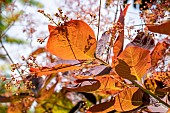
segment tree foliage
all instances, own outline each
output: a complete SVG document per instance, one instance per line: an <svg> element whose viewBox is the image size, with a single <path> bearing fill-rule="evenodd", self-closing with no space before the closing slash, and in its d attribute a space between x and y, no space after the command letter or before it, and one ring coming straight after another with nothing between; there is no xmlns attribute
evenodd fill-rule
<svg viewBox="0 0 170 113"><path fill-rule="evenodd" d="M41 47L31 53L28 58L22 57L23 63L21 64L12 62L11 71L15 73L17 70L20 74L11 74L11 79L9 80L5 77L1 77L5 88L1 93L0 98L0 102L10 102L9 106L2 109L2 111L6 111L9 113L18 112L16 113L28 112L35 101L37 104L34 108L34 112L39 113L72 113L81 112L94 113L129 112L152 112L149 106L159 107L165 105L167 113L170 106L168 102L170 102L170 71L169 58L170 48L169 29L170 25L169 21L159 24L159 19L162 19L166 12L162 11L165 7L161 7L160 4L152 8L148 3L147 9L156 13L154 14L161 13L154 18L154 22L147 10L142 10L140 15L145 24L142 24L142 29L137 29L130 27L136 30L136 36L126 47L125 43L126 34L125 29L127 28L125 22L126 17L130 4L125 5L123 9L118 1L117 6L120 7L119 17L118 17L117 21L113 21L112 27L105 31L104 32L100 40L97 39L92 28L85 20L74 19L70 19L64 14L62 9L58 8L58 12L54 16L60 20L57 23L50 14L46 14L44 10L37 10L52 22L47 26L49 31L49 37L38 39L37 41L41 43L47 42L45 47ZM44 65L39 64L38 57L41 57L41 54L45 54ZM7 38L1 37L1 44L3 49L6 50L3 44L3 40L8 43ZM156 34L163 34L162 39L156 40ZM12 2L11 1L1 3L2 7ZM37 5L37 2L30 1L31 4ZM8 28L2 25L2 31ZM13 40L12 42L18 43L19 40ZM107 1L107 5L111 4L111 1ZM165 5L170 4L167 0ZM10 60L12 61L11 57L7 54ZM9 94L3 95L6 91ZM11 93L13 89L15 94ZM166 101L162 99L166 97ZM94 15L90 14L95 19ZM162 10L158 11L160 7ZM12 22L17 20L11 20ZM100 26L98 22L98 28Z"/></svg>

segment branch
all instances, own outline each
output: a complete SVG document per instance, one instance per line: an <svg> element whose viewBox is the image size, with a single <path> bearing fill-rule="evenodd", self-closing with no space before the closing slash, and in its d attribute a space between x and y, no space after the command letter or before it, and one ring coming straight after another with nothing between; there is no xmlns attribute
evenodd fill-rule
<svg viewBox="0 0 170 113"><path fill-rule="evenodd" d="M170 108L170 105L165 102L158 97L154 94L148 90L144 88L136 82L134 80L130 80L135 86L139 88L143 91L150 95L160 102L162 104L169 108Z"/></svg>
<svg viewBox="0 0 170 113"><path fill-rule="evenodd" d="M98 26L97 38L97 42L99 38L100 26L100 21L101 9L101 0L100 0L99 9L99 13Z"/></svg>

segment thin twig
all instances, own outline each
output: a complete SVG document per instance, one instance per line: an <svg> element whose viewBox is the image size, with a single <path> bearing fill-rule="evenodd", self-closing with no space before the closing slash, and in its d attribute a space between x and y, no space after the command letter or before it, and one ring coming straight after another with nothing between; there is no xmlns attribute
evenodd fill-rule
<svg viewBox="0 0 170 113"><path fill-rule="evenodd" d="M1 46L4 50L7 56L11 62L13 65L14 63L14 61L13 60L9 54L7 50L3 44L2 40L0 40ZM20 71L19 71L17 67L17 70L21 78L23 78L21 75Z"/></svg>
<svg viewBox="0 0 170 113"><path fill-rule="evenodd" d="M14 25L15 21L13 22L7 26L7 27L3 33L1 34L0 38L2 39L6 34L9 29Z"/></svg>
<svg viewBox="0 0 170 113"><path fill-rule="evenodd" d="M99 13L98 26L97 38L97 42L99 38L100 26L100 22L101 10L101 0L100 0L99 9Z"/></svg>
<svg viewBox="0 0 170 113"><path fill-rule="evenodd" d="M115 14L114 23L116 22L116 19L118 11L118 6L119 4L116 5L116 10ZM118 4L119 2L119 0L118 0Z"/></svg>

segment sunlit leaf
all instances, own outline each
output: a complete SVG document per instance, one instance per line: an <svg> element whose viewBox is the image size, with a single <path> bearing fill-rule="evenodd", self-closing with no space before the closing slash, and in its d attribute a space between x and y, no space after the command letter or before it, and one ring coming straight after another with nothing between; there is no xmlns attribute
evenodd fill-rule
<svg viewBox="0 0 170 113"><path fill-rule="evenodd" d="M88 113L98 112L99 113L104 113L114 110L121 112L125 111L129 111L134 109L142 105L143 102L142 101L143 93L140 89L136 87L131 87L133 88L129 88L124 90L117 95L116 96L113 101L108 102L100 103L102 104L95 105L89 109L88 108Z"/></svg>
<svg viewBox="0 0 170 113"><path fill-rule="evenodd" d="M123 85L119 82L123 82L122 81L119 76L115 75L104 75L102 76L97 76L95 79L99 80L101 84L98 90L95 91L95 93L102 95L108 95L115 94L123 90L121 87Z"/></svg>
<svg viewBox="0 0 170 113"><path fill-rule="evenodd" d="M153 78L158 81L165 81L166 78L167 80L170 76L170 71L159 71L161 72L156 72L152 73Z"/></svg>
<svg viewBox="0 0 170 113"><path fill-rule="evenodd" d="M77 60L83 60L92 59L94 58L94 54L96 47L96 41L94 33L90 26L84 22L80 20L72 20L70 21L65 23L63 26L59 27L49 25L49 28L50 36L47 43L47 49L50 53L59 57L66 60L72 59L72 60L76 59Z"/></svg>
<svg viewBox="0 0 170 113"><path fill-rule="evenodd" d="M142 101L143 93L140 89L136 87L131 87L133 88L129 88L123 91L116 96L114 105L115 109L115 110L120 111L128 111L136 108L140 106L141 104L142 106Z"/></svg>
<svg viewBox="0 0 170 113"><path fill-rule="evenodd" d="M14 103L10 103L12 104L8 107L7 113L22 113L22 104L18 102Z"/></svg>
<svg viewBox="0 0 170 113"><path fill-rule="evenodd" d="M163 84L164 86L163 82L155 80L156 79L149 79L149 78L145 80L144 83L145 87L153 93L158 96L162 98L166 95L165 89L164 91L163 88L164 87Z"/></svg>
<svg viewBox="0 0 170 113"><path fill-rule="evenodd" d="M80 66L73 65L67 64L59 64L53 67L46 67L34 68L30 68L30 72L33 74L36 74L38 76L47 75L55 73L68 71L73 70L77 70L83 68Z"/></svg>
<svg viewBox="0 0 170 113"><path fill-rule="evenodd" d="M156 66L159 60L161 60L165 54L165 52L168 48L170 45L164 41L165 42L160 43L158 42L151 54L151 64L152 66Z"/></svg>
<svg viewBox="0 0 170 113"><path fill-rule="evenodd" d="M130 4L127 4L123 11L121 11L119 18L117 23L118 23L120 28L118 28L122 30L121 31L118 36L114 44L113 48L113 52L115 57L119 56L119 54L123 51L124 39L124 21L126 13ZM116 35L113 33L117 30L113 28L114 31L113 32L112 36Z"/></svg>
<svg viewBox="0 0 170 113"><path fill-rule="evenodd" d="M32 52L30 56L32 56L36 55L36 56L44 52L45 52L45 48L43 47L41 47Z"/></svg>
<svg viewBox="0 0 170 113"><path fill-rule="evenodd" d="M170 113L170 107L167 112L165 113Z"/></svg>
<svg viewBox="0 0 170 113"><path fill-rule="evenodd" d="M154 79L149 79L149 78L145 80L144 83L145 87L149 90L154 93L157 87L157 85Z"/></svg>
<svg viewBox="0 0 170 113"><path fill-rule="evenodd" d="M119 75L124 78L131 80L136 80L136 79L140 81L142 77L146 74L148 68L149 70L150 66L150 59L149 50L146 50L139 47L129 47L127 48L122 52L118 58L119 58L119 63L115 68L115 69L118 74Z"/></svg>
<svg viewBox="0 0 170 113"><path fill-rule="evenodd" d="M98 80L92 79L79 79L75 81L78 83L76 86L72 87L68 88L70 87L65 88L66 90L80 92L89 92L97 90L100 86L101 84Z"/></svg>
<svg viewBox="0 0 170 113"><path fill-rule="evenodd" d="M170 26L170 20L167 21L159 25L147 25L149 31L157 33L170 35L170 30L169 32Z"/></svg>

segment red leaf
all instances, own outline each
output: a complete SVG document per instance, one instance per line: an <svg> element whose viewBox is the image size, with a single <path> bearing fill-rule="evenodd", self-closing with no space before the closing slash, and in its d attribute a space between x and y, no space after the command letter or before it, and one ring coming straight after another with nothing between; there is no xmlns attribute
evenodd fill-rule
<svg viewBox="0 0 170 113"><path fill-rule="evenodd" d="M118 23L118 24L120 28L118 28L122 30L121 31L118 36L114 44L113 48L113 52L115 57L119 56L119 54L123 51L124 37L124 21L127 10L130 4L127 4L123 11L121 11L120 16L117 23ZM113 30L115 30L111 32L113 32L112 35L114 37L116 31L115 27Z"/></svg>
<svg viewBox="0 0 170 113"><path fill-rule="evenodd" d="M75 81L78 83L80 83L75 86L76 87L70 88L65 88L66 90L80 92L89 92L97 90L100 86L101 85L99 81L100 80L90 79L79 79Z"/></svg>
<svg viewBox="0 0 170 113"><path fill-rule="evenodd" d="M168 21L163 23L159 25L147 25L149 31L158 33L163 34L165 34L170 35L170 20L168 20Z"/></svg>

